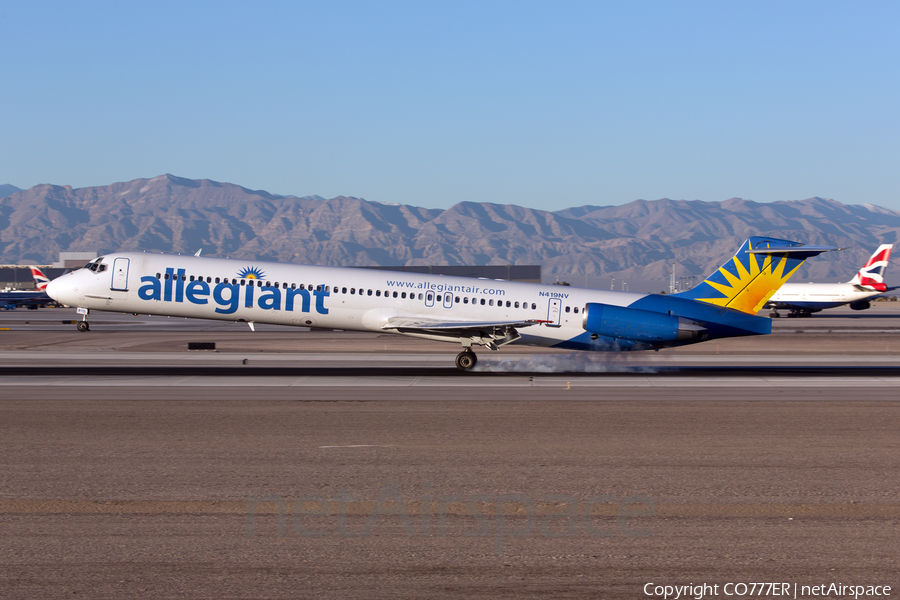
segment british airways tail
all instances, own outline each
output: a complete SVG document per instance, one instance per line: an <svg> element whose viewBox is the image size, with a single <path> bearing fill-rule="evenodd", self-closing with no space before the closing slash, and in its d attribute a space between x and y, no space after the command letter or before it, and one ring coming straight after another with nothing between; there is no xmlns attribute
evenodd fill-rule
<svg viewBox="0 0 900 600"><path fill-rule="evenodd" d="M727 262L693 289L673 295L735 310L748 314L756 314L776 292L794 273L805 259L827 251L839 249L835 247L807 245L792 241L763 237L751 237L743 243L732 259Z"/></svg>
<svg viewBox="0 0 900 600"><path fill-rule="evenodd" d="M35 267L30 268L35 285L35 289L41 291L45 291L47 286L49 282L49 278L39 269Z"/></svg>
<svg viewBox="0 0 900 600"><path fill-rule="evenodd" d="M875 291L884 292L888 290L883 278L884 271L888 264L893 244L883 244L877 249L862 268L857 273L849 283L852 285L871 289Z"/></svg>

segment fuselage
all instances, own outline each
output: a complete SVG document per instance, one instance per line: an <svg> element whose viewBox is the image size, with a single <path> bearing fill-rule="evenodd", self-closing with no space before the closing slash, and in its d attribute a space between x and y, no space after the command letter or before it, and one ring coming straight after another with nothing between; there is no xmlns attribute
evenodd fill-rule
<svg viewBox="0 0 900 600"><path fill-rule="evenodd" d="M880 295L883 291L868 289L863 286L846 283L788 283L781 287L769 300L769 305L778 308L800 308L812 311L816 311L864 301L870 298Z"/></svg>
<svg viewBox="0 0 900 600"><path fill-rule="evenodd" d="M769 320L692 301L638 293L582 289L574 287L411 273L164 254L124 252L103 256L85 267L57 278L48 285L48 294L61 303L83 309L295 326L398 333L467 344L466 335L390 327L390 322L405 318L463 325L528 322L517 329L516 343L586 350L630 349L635 346L652 347L641 342L643 334L629 333L642 325L641 318L655 328L657 319L668 319L674 329L669 339L655 346L679 345L716 337L769 333ZM585 330L585 307L601 305L636 309L623 321L605 322L599 334ZM690 319L718 318L727 313L729 323L697 326L681 323L671 308L688 310ZM651 311L657 318L646 319ZM614 336L603 335L608 329Z"/></svg>
<svg viewBox="0 0 900 600"><path fill-rule="evenodd" d="M549 346L567 342L579 346L578 337L584 335L582 306L591 301L626 306L647 294L611 292L517 282L349 268L329 267L164 254L127 252L107 255L95 270L85 268L66 274L50 283L49 294L64 304L88 309L132 313L155 314L205 319L380 332L390 318L403 316L445 319L453 321L503 321L524 320L545 321L541 325L523 330L520 342ZM588 335L584 348L598 346Z"/></svg>

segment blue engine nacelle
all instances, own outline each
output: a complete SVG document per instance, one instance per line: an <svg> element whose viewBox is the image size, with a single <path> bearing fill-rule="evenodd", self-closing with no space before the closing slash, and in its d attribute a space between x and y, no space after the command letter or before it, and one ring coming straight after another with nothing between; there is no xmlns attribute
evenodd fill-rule
<svg viewBox="0 0 900 600"><path fill-rule="evenodd" d="M693 321L672 315L638 309L595 303L588 303L585 308L583 323L584 329L591 333L612 338L636 341L654 344L676 342L701 341L707 337L705 328Z"/></svg>

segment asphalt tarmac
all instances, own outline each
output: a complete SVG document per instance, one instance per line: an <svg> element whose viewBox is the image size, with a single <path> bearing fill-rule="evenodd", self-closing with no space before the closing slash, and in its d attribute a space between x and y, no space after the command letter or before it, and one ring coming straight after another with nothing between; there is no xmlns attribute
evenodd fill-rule
<svg viewBox="0 0 900 600"><path fill-rule="evenodd" d="M4 559L0 568L0 598L529 598L663 598L664 586L716 584L704 597L766 596L723 587L727 583L781 582L797 597L848 597L844 594L803 593L803 586L831 584L900 587L900 497L897 384L900 380L900 310L882 304L862 313L840 310L806 319L776 319L772 336L723 341L635 356L604 357L526 348L479 353L481 371L462 375L451 368L456 349L443 344L392 336L265 327L124 315L92 315L90 333L75 332L70 309L0 313L0 533ZM187 351L188 342L215 342L216 351Z"/></svg>

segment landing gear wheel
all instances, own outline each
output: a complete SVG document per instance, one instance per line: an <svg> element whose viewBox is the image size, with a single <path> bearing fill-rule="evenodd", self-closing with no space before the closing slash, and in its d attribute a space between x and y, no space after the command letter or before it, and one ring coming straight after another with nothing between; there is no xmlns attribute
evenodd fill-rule
<svg viewBox="0 0 900 600"><path fill-rule="evenodd" d="M80 332L86 332L90 330L90 327L88 322L86 321L82 321L77 323L77 330Z"/></svg>
<svg viewBox="0 0 900 600"><path fill-rule="evenodd" d="M461 371L469 371L477 364L477 357L473 351L467 349L457 355L456 360L456 366Z"/></svg>
<svg viewBox="0 0 900 600"><path fill-rule="evenodd" d="M778 318L781 316L780 315L777 310L772 310L769 315L770 318Z"/></svg>

